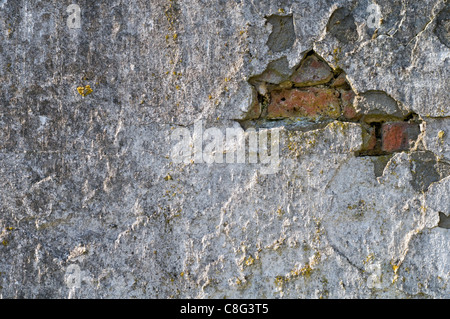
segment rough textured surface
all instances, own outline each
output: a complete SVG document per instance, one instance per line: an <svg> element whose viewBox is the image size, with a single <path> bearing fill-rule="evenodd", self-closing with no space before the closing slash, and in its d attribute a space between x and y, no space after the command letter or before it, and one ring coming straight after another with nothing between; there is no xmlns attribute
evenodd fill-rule
<svg viewBox="0 0 450 319"><path fill-rule="evenodd" d="M368 10L371 0L233 0L76 1L80 8L80 28L76 28L75 10L67 10L72 1L0 0L0 298L11 298L339 298L449 298L450 238L448 223L450 212L449 2L444 0L378 0L380 17ZM335 76L344 72L350 90L337 81L335 90L355 94L341 104L349 115L299 127L283 121L257 121L270 102L271 85L286 85L294 69L313 52L327 63ZM279 158L274 171L262 171L268 163L201 163L195 160L179 163L173 162L171 131L187 128L193 137L200 119L204 129L215 128L222 132L252 125L258 130L267 129L272 139L279 133ZM414 144L391 154L361 153L368 144L379 148L381 127L395 116L397 121L415 121L421 130ZM237 147L233 141L226 142L224 154ZM253 132L246 130L245 138L250 141Z"/></svg>

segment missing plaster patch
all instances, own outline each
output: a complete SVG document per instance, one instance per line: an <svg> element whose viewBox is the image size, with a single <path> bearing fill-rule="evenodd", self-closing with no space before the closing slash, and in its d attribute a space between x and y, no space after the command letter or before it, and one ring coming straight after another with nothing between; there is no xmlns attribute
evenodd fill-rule
<svg viewBox="0 0 450 319"><path fill-rule="evenodd" d="M439 181L444 178L450 174L450 164L437 160L436 156L430 151L416 151L410 153L410 161L411 165L410 168L412 177L411 184L413 188L417 191L422 192L426 192L431 184Z"/></svg>
<svg viewBox="0 0 450 319"><path fill-rule="evenodd" d="M448 47L450 47L450 5L448 2L445 7L438 15L436 19L436 26L434 31L436 35L442 43Z"/></svg>
<svg viewBox="0 0 450 319"><path fill-rule="evenodd" d="M385 168L389 161L392 157L393 155L391 154L386 155L376 156L372 157L372 162L374 166L374 171L375 177L381 177L383 174Z"/></svg>
<svg viewBox="0 0 450 319"><path fill-rule="evenodd" d="M444 213L440 212L439 213L439 220L438 227L444 228L446 229L450 229L450 217L447 217Z"/></svg>
<svg viewBox="0 0 450 319"><path fill-rule="evenodd" d="M282 126L290 130L310 131L314 129L321 128L334 121L359 123L363 133L363 147L354 155L359 156L383 156L412 149L419 136L421 119L415 114L402 110L394 99L381 91L370 91L357 95L352 89L343 70L339 69L334 69L322 58L313 51L309 51L296 67L290 68L287 59L283 57L269 63L267 68L264 72L249 79L249 83L254 87L254 100L248 111L246 119L239 122L245 130L251 127L268 128Z"/></svg>
<svg viewBox="0 0 450 319"><path fill-rule="evenodd" d="M339 8L334 11L329 20L327 25L326 30L338 40L344 43L348 43L356 41L358 38L357 26L356 25L355 20L351 12L346 8Z"/></svg>
<svg viewBox="0 0 450 319"><path fill-rule="evenodd" d="M266 18L267 22L272 25L272 31L268 38L267 45L272 52L281 52L291 48L294 43L296 38L293 17L292 15L285 16L275 15L271 15Z"/></svg>

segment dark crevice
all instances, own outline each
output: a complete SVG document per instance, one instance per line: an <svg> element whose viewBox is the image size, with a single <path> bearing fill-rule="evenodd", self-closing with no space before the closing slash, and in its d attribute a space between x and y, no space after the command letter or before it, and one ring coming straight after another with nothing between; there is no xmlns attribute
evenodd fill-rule
<svg viewBox="0 0 450 319"><path fill-rule="evenodd" d="M379 121L381 122L372 122L367 124L365 124L369 126L369 132L373 130L374 132L375 141L375 145L373 149L360 151L355 154L357 156L380 156L387 155L390 153L382 151L382 133L381 133L383 121Z"/></svg>
<svg viewBox="0 0 450 319"><path fill-rule="evenodd" d="M406 117L402 120L406 122L410 121L417 120L417 114L410 112L412 113L410 113L406 116L404 116Z"/></svg>

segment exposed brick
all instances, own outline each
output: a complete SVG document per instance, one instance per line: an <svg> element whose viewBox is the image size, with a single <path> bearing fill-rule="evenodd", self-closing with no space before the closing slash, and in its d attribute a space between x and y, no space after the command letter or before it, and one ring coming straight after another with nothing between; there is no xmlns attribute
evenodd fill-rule
<svg viewBox="0 0 450 319"><path fill-rule="evenodd" d="M291 81L298 87L312 86L314 85L323 84L329 82L333 78L333 74L331 69L326 63L321 61L317 56L313 55L306 58L302 63L299 68L295 71L291 77Z"/></svg>
<svg viewBox="0 0 450 319"><path fill-rule="evenodd" d="M332 82L331 87L339 87L348 85L348 83L346 77L344 73L342 73Z"/></svg>
<svg viewBox="0 0 450 319"><path fill-rule="evenodd" d="M386 123L382 125L381 136L382 134L382 151L389 152L395 152L408 150L410 148L410 144L417 139L420 132L419 125L411 123L403 122L396 122L392 123Z"/></svg>
<svg viewBox="0 0 450 319"><path fill-rule="evenodd" d="M348 120L356 120L360 118L360 116L357 112L354 106L354 99L356 95L355 94L352 90L340 90L341 96L342 106L342 113L344 117Z"/></svg>
<svg viewBox="0 0 450 319"><path fill-rule="evenodd" d="M271 92L271 101L268 107L268 118L302 117L316 118L320 116L326 118L330 118L337 119L340 115L340 104L337 91L333 89L310 87L312 88L275 91Z"/></svg>

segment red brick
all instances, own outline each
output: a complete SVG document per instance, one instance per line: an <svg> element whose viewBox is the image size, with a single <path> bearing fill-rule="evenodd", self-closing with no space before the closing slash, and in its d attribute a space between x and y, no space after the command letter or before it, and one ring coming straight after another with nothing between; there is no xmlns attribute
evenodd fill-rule
<svg viewBox="0 0 450 319"><path fill-rule="evenodd" d="M354 102L355 94L354 92L350 90L348 91L344 90L340 90L341 94L341 99L342 103L341 108L342 106L342 112L344 117L349 120L356 120L360 118L360 116L357 112L354 106Z"/></svg>
<svg viewBox="0 0 450 319"><path fill-rule="evenodd" d="M405 122L396 122L392 123L386 123L382 125L382 150L388 152L393 152L404 151L409 149L413 141L417 140L420 130L418 124L409 123Z"/></svg>
<svg viewBox="0 0 450 319"><path fill-rule="evenodd" d="M271 92L271 101L268 107L268 118L302 117L307 117L312 118L321 117L337 119L340 115L340 102L338 96L338 92L333 89L310 87L312 88L300 89L294 89Z"/></svg>
<svg viewBox="0 0 450 319"><path fill-rule="evenodd" d="M291 81L298 87L312 86L314 85L323 84L329 82L333 78L333 74L331 68L324 62L323 62L317 57L313 55L306 58L301 64L299 68L295 71L291 77Z"/></svg>

